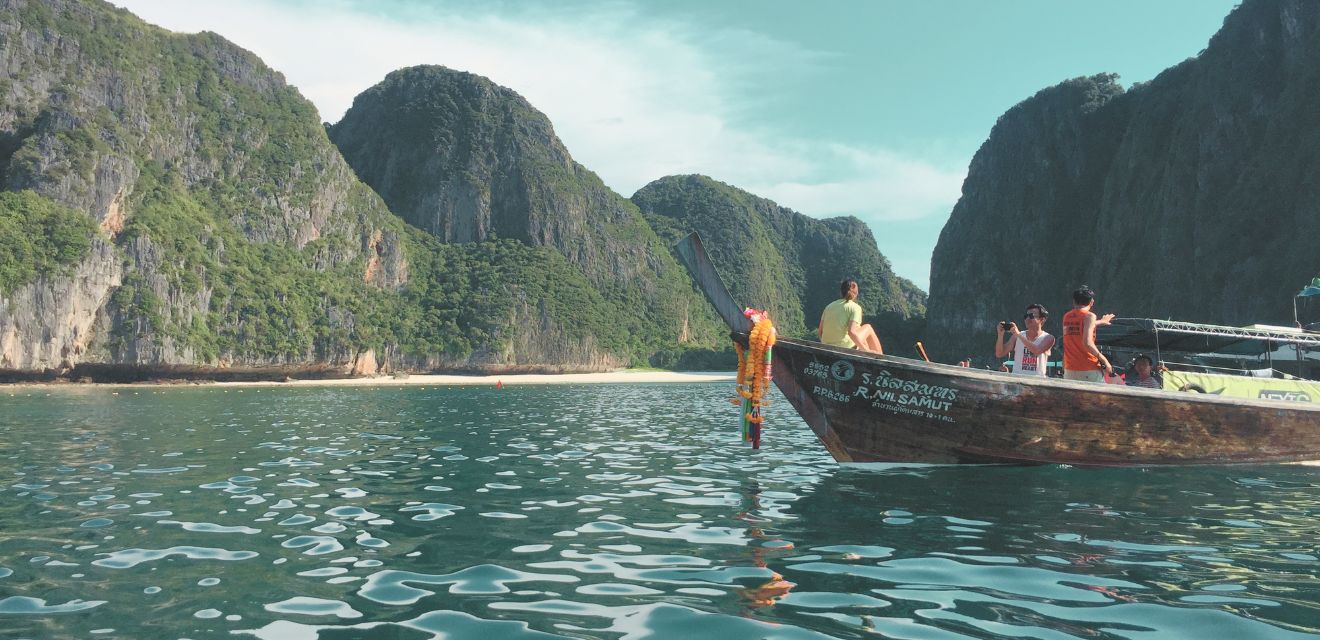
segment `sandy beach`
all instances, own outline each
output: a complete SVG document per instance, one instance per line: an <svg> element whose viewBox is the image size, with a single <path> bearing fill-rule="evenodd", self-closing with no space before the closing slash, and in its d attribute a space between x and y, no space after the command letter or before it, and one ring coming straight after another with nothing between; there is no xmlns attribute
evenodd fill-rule
<svg viewBox="0 0 1320 640"><path fill-rule="evenodd" d="M397 386L495 385L590 384L637 383L689 383L734 381L735 373L728 372L618 371L614 372L570 374L457 375L427 374L412 374L405 377L384 376L322 380L296 380L288 382L232 382L202 383L224 386Z"/></svg>
<svg viewBox="0 0 1320 640"><path fill-rule="evenodd" d="M572 374L451 375L433 374L413 374L405 376L383 376L331 379L276 381L197 381L175 382L105 383L20 383L0 386L0 392L7 391L12 392L34 389L123 387L128 388L188 387L199 386L232 387L302 387L307 386L330 387L403 386L499 385L505 386L559 384L627 384L650 383L693 383L734 382L735 372L616 371L612 372Z"/></svg>

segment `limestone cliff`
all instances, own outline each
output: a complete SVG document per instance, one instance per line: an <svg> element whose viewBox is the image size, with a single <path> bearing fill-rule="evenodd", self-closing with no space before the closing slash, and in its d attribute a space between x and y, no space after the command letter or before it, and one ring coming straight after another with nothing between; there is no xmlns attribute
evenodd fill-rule
<svg viewBox="0 0 1320 640"><path fill-rule="evenodd" d="M1025 304L1041 301L1056 313L1048 329L1058 334L1057 318L1068 308L1068 292L1083 282L1098 290L1097 311L1225 324L1291 323L1291 296L1316 273L1320 254L1320 113L1314 99L1320 92L1320 3L1304 0L1248 0L1235 9L1202 53L1125 92L1112 74L1078 78L1044 90L1004 113L972 161L961 197L942 232L933 257L928 342L945 358L990 351L995 320L1018 319Z"/></svg>
<svg viewBox="0 0 1320 640"><path fill-rule="evenodd" d="M322 271L353 267L392 224L387 211L353 175L320 129L312 106L251 54L212 34L176 35L146 25L132 15L99 2L7 0L0 5L0 137L0 189L24 190L92 217L99 225L94 249L66 274L50 273L5 294L0 309L0 368L34 369L67 367L85 360L131 364L177 364L241 361L251 364L350 357L354 346L335 340L304 340L294 348L272 350L234 340L234 326L261 320L280 309L235 309L248 300L234 296L243 261L231 255L245 245L278 247L306 257ZM370 278L377 287L398 287L407 276L393 229L380 253L393 263Z"/></svg>
<svg viewBox="0 0 1320 640"><path fill-rule="evenodd" d="M872 323L890 352L912 355L912 341L920 327L925 309L925 294L912 283L895 275L888 261L878 250L874 235L864 223L854 217L815 219L702 175L664 177L641 188L632 198L660 234L673 242L693 231L698 232L735 298L743 304L767 308L784 335L813 337L823 307L839 297L839 282L845 278L858 279L868 323Z"/></svg>
<svg viewBox="0 0 1320 640"><path fill-rule="evenodd" d="M607 298L618 305L619 312L610 314L613 323L623 325L640 351L647 352L677 344L710 344L721 332L714 317L685 274L633 204L607 188L596 175L574 161L546 118L521 96L482 77L437 66L417 66L396 71L357 97L342 120L331 127L330 136L360 177L382 196L393 212L448 243L468 243L497 237L555 249Z"/></svg>
<svg viewBox="0 0 1320 640"><path fill-rule="evenodd" d="M370 188L358 180L327 135L312 105L258 58L214 34L167 33L99 0L0 0L0 226L0 372L111 368L190 373L274 367L333 372L387 369L538 367L548 370L595 370L627 364L636 351L626 327L591 322L618 314L616 301L606 298L558 253L503 239L471 249L444 245L393 215ZM631 262L627 275L652 266L647 257L624 253L616 259ZM585 251L607 252L614 247L589 242ZM86 225L68 225L68 215L82 216Z"/></svg>

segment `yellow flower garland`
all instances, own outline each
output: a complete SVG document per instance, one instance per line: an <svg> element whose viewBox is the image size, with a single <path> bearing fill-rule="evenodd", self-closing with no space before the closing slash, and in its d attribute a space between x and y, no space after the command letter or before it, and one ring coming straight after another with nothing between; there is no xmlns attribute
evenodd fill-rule
<svg viewBox="0 0 1320 640"><path fill-rule="evenodd" d="M751 412L745 416L750 423L761 424L764 418L760 409L769 405L763 397L770 381L771 369L767 360L767 353L773 346L776 340L776 331L767 313L749 310L748 315L755 321L749 336L749 347L744 350L740 344L735 343L735 349L739 357L739 366L737 380L737 392L743 399L750 400ZM734 404L739 404L739 400L733 399Z"/></svg>
<svg viewBox="0 0 1320 640"><path fill-rule="evenodd" d="M742 397L746 379L746 367L745 363L746 359L746 349L739 343L735 341L734 347L739 362L736 381L736 396L729 399L730 403L736 406L742 404Z"/></svg>

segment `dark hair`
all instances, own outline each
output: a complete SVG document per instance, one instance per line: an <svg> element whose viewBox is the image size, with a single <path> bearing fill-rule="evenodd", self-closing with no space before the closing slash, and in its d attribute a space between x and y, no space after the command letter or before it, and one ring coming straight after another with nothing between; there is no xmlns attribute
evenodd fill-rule
<svg viewBox="0 0 1320 640"><path fill-rule="evenodd" d="M1038 316L1043 320L1049 317L1049 313L1044 306L1038 303L1034 303L1026 306L1026 313L1030 313L1034 310L1036 311Z"/></svg>
<svg viewBox="0 0 1320 640"><path fill-rule="evenodd" d="M1153 359L1149 356L1145 354L1139 354L1134 357L1133 362L1134 366L1138 362L1144 360L1153 367Z"/></svg>
<svg viewBox="0 0 1320 640"><path fill-rule="evenodd" d="M848 293L852 287L858 283L852 279L844 279L840 284L840 293L842 297L846 298Z"/></svg>
<svg viewBox="0 0 1320 640"><path fill-rule="evenodd" d="M1095 298L1095 292L1086 285L1081 285L1078 289L1073 292L1073 300L1076 305L1084 306L1093 302Z"/></svg>

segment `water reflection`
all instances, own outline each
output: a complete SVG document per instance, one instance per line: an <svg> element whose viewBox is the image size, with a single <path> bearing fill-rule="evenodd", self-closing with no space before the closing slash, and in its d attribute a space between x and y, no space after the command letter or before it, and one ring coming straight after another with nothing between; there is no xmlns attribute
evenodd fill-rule
<svg viewBox="0 0 1320 640"><path fill-rule="evenodd" d="M1157 470L1073 469L1062 467L973 468L931 467L891 472L841 472L824 479L816 492L799 504L803 539L820 539L874 525L874 539L894 551L877 561L858 558L809 558L784 572L813 591L874 593L901 610L901 624L864 617L833 616L833 620L895 634L913 621L966 635L1039 635L1055 630L1082 637L1103 632L1122 637L1298 637L1317 633L1318 567L1303 551L1320 530L1313 517L1320 493L1308 470L1296 467L1161 469ZM1208 515L1227 506L1242 517L1236 525ZM1243 483L1243 477L1261 473L1281 483ZM872 502L870 511L851 508L867 496Z"/></svg>
<svg viewBox="0 0 1320 640"><path fill-rule="evenodd" d="M875 637L1303 637L1319 633L1320 579L1314 542L1319 532L1320 488L1308 467L1102 470L1059 467L933 467L862 469L835 466L797 419L774 411L760 453L741 447L722 385L640 385L487 389L147 389L119 394L84 387L2 398L0 482L0 624L17 637L433 637Z"/></svg>

